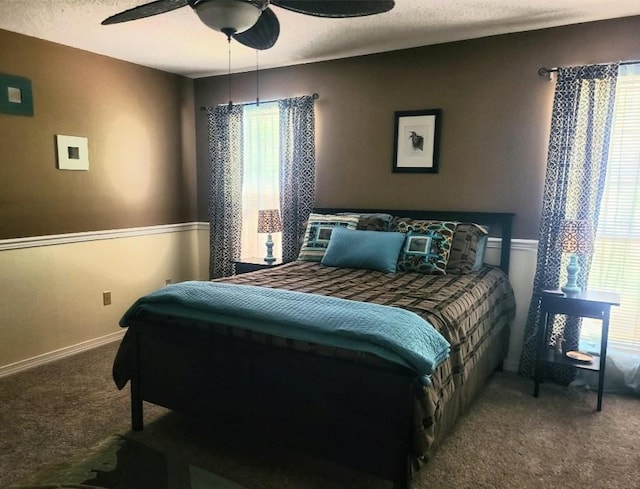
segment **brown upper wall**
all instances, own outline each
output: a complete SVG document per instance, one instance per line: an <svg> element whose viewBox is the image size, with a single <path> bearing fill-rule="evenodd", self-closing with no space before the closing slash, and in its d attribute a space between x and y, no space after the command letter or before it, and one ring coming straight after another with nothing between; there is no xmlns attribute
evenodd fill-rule
<svg viewBox="0 0 640 489"><path fill-rule="evenodd" d="M536 74L539 67L640 59L640 17L627 18L446 44L340 60L263 71L260 75L260 98L266 100L317 92L317 206L457 209L516 212L515 237L537 239L554 85ZM0 114L0 239L7 238L206 220L208 187L206 119L194 106L228 102L227 77L202 78L196 81L22 35L0 30L0 72L30 78L33 86L34 117ZM394 111L430 108L443 109L439 174L412 175L391 173ZM56 168L55 134L83 136L89 139L90 172L61 171ZM232 99L247 102L255 97L255 73L232 76ZM194 138L197 142L198 181L196 189Z"/></svg>
<svg viewBox="0 0 640 489"><path fill-rule="evenodd" d="M536 74L541 66L554 67L640 59L640 17L628 18L499 36L333 61L266 70L260 73L260 99L264 100L318 93L321 97L316 103L317 205L321 207L386 208L418 208L512 212L516 213L514 237L537 240L553 97L555 84ZM439 174L392 174L394 111L439 108L443 111ZM195 116L199 179L199 220L206 220L208 178L206 118L200 113ZM227 76L197 79L195 83L195 106L228 102ZM232 99L237 102L255 100L255 73L232 74Z"/></svg>
<svg viewBox="0 0 640 489"><path fill-rule="evenodd" d="M193 80L22 35L0 30L0 72L29 78L32 82L34 113L33 117L0 114L0 239L194 221L196 217L196 191ZM88 137L90 171L65 171L57 169L55 138L57 134Z"/></svg>

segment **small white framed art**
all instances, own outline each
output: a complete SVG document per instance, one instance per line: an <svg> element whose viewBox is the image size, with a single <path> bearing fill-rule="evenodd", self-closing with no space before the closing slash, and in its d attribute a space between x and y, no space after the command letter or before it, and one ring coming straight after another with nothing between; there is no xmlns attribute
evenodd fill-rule
<svg viewBox="0 0 640 489"><path fill-rule="evenodd" d="M56 135L58 169L65 170L80 170L89 171L88 143L88 139L84 137L61 135Z"/></svg>

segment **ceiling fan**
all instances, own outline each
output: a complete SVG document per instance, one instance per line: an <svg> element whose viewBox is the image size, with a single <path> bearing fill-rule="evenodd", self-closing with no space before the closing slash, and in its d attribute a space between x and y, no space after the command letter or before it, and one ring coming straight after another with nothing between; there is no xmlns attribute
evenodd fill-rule
<svg viewBox="0 0 640 489"><path fill-rule="evenodd" d="M229 40L233 39L250 48L262 50L271 48L277 40L280 30L279 21L269 4L302 14L320 17L338 18L368 16L389 11L395 6L395 0L157 0L152 2L135 7L114 15L104 20L101 25L114 24L138 19L168 12L188 5L193 9L204 24L213 29L226 34Z"/></svg>

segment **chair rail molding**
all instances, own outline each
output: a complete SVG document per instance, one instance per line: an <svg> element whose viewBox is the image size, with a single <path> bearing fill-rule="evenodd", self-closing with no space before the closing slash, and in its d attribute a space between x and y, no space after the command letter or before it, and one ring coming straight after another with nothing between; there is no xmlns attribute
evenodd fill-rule
<svg viewBox="0 0 640 489"><path fill-rule="evenodd" d="M113 239L179 232L198 230L205 230L209 229L209 224L202 222L192 222L188 223L169 224L121 229L105 230L37 236L20 238L0 239L0 251L27 248L93 241L109 239Z"/></svg>

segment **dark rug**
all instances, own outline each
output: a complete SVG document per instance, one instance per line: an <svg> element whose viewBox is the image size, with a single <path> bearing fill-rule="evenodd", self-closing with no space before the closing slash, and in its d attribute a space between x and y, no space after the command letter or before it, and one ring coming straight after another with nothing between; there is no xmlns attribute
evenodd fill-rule
<svg viewBox="0 0 640 489"><path fill-rule="evenodd" d="M245 489L244 487L201 467L191 464L187 460L161 452L122 435L116 435L109 438L83 456L68 462L51 466L13 486L8 489L52 489L56 488L115 489Z"/></svg>

